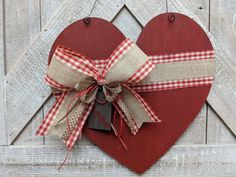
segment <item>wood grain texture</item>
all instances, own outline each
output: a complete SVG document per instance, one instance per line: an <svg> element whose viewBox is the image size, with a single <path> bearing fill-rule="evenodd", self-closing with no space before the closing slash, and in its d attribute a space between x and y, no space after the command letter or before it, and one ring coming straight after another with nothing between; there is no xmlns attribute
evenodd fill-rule
<svg viewBox="0 0 236 177"><path fill-rule="evenodd" d="M209 29L209 21L210 17L209 6L209 0L179 0L178 2L182 5L187 9L196 15L196 16L201 22L205 27L207 29ZM176 11L180 13L182 13L181 9L177 9L176 10L177 6L173 6L172 1L173 0L167 0L169 8L168 7L169 12Z"/></svg>
<svg viewBox="0 0 236 177"><path fill-rule="evenodd" d="M9 147L0 147L0 169L3 175L8 176L38 176L42 177L59 176L97 176L118 176L116 177L125 176L125 177L132 176L141 176L132 172L116 162L116 161L106 155L97 148L89 146L74 149L62 171L58 171L57 169L67 153L65 149L57 146L33 146L29 147L21 146L11 146ZM197 177L234 177L236 173L236 145L224 145L220 146L210 145L190 145L190 146L175 145L172 149L147 171L143 176L178 177L184 176L188 177L192 176Z"/></svg>
<svg viewBox="0 0 236 177"><path fill-rule="evenodd" d="M112 23L117 27L118 27L121 32L122 30L122 32L126 37L132 39L130 40L136 41L142 29L142 27L139 23L131 13L125 6L116 16Z"/></svg>
<svg viewBox="0 0 236 177"><path fill-rule="evenodd" d="M7 72L11 69L18 59L18 58L22 56L22 54L29 46L33 41L35 37L40 31L40 15L39 0L33 0L35 1L27 0L12 0L10 1L4 1L5 3L5 21L6 49L6 70Z"/></svg>
<svg viewBox="0 0 236 177"><path fill-rule="evenodd" d="M78 19L86 16L87 12L91 10L94 1L76 1L68 0L63 3L62 7L47 26L45 28L36 39L18 62L16 66L10 71L6 77L6 90L7 104L6 102L7 109L6 113L8 116L8 134L9 144L13 141L22 129L42 105L51 93L49 87L43 83L43 78L47 65L47 56L50 48L53 42L57 36L65 27L73 22ZM119 1L119 0L108 3L107 0L97 3L96 7L93 12L93 15L110 20L113 18L123 5L123 2Z"/></svg>
<svg viewBox="0 0 236 177"><path fill-rule="evenodd" d="M235 59L236 53L236 49L235 51L236 45L236 1L232 0L224 1L226 2L219 0L213 0L215 1L211 1L210 8L211 12L210 25L210 31L211 33L217 41L221 43L224 50L229 56L235 65L236 63L236 57Z"/></svg>
<svg viewBox="0 0 236 177"><path fill-rule="evenodd" d="M4 18L3 20L4 12L4 7L3 0L0 0L0 145L6 145L7 143L7 129L6 122L4 114L5 104L5 90L4 83L5 71L5 67L4 46L5 48L4 42L5 38L4 33Z"/></svg>
<svg viewBox="0 0 236 177"><path fill-rule="evenodd" d="M206 110L206 104L204 104L204 105L197 117L194 120L190 125L188 128L179 139L176 143L176 144L180 145L187 144L185 145L192 144L205 144L206 142L206 115L207 117Z"/></svg>
<svg viewBox="0 0 236 177"><path fill-rule="evenodd" d="M41 26L44 27L49 21L50 23L50 19L54 17L55 14L56 16L57 11L60 10L60 9L63 4L63 2L66 0L40 0L41 4L40 6L41 8Z"/></svg>
<svg viewBox="0 0 236 177"><path fill-rule="evenodd" d="M207 133L207 144L234 144L236 143L236 139L232 132L230 131L224 123L214 111L209 106L208 111L208 116Z"/></svg>
<svg viewBox="0 0 236 177"><path fill-rule="evenodd" d="M225 52L222 56L227 60L231 60L234 67L236 62L235 58L236 52L235 53L236 41L236 5L235 1L228 1L224 3L221 1L217 0L215 1L211 1L210 8L211 13L210 20L209 29L215 40L221 44ZM208 128L207 143L236 143L236 138L229 130L221 120L218 120L220 115L215 114L215 111L209 109L208 118ZM224 78L230 82L232 82L227 79L230 79L224 71L220 72L220 74ZM233 90L227 90L232 88L228 88L223 90L227 92L229 99ZM220 60L225 59L223 58L219 58ZM221 68L218 69L221 70Z"/></svg>
<svg viewBox="0 0 236 177"><path fill-rule="evenodd" d="M7 71L9 71L21 55L30 45L41 30L40 5L40 0L33 1L29 2L30 1L23 1L15 0L13 1L7 1L5 7L5 12L6 10L5 16L6 24L5 22L6 40L6 61ZM37 127L42 119L43 115L42 114L42 109L32 118L32 120L26 127L22 129L20 134L14 144L21 145L39 144L43 144L43 137L36 137L34 132Z"/></svg>
<svg viewBox="0 0 236 177"><path fill-rule="evenodd" d="M13 140L13 145L43 145L44 143L44 137L40 136L36 136L35 133L38 127L43 119L43 113L41 108L28 123L25 128L22 129L22 130L14 141Z"/></svg>
<svg viewBox="0 0 236 177"><path fill-rule="evenodd" d="M142 26L145 26L151 19L157 15L162 14L160 13L165 13L167 9L166 8L166 1L160 0L151 0L147 1L141 0L138 1L134 0L126 0L125 3L126 6L129 10L132 13Z"/></svg>

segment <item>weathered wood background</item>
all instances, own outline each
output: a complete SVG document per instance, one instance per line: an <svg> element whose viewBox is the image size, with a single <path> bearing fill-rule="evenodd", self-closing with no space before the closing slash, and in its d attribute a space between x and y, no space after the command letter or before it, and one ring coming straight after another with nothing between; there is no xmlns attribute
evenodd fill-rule
<svg viewBox="0 0 236 177"><path fill-rule="evenodd" d="M49 49L58 34L69 24L89 14L95 0L0 0L0 112L0 176L83 176L135 176L137 175L122 166L102 152L84 137L79 145L75 149L63 171L58 172L57 167L65 156L66 150L62 142L55 137L35 137L35 130L53 102L53 98L49 98L50 90L43 82L43 76L45 72ZM129 38L135 41L143 27L153 16L166 12L179 12L187 15L196 20L206 31L213 42L216 53L216 80L207 101L199 115L184 134L165 156L142 176L193 176L236 177L236 125L236 15L236 0L220 0L98 0L98 1L91 15L107 19L114 24Z"/></svg>

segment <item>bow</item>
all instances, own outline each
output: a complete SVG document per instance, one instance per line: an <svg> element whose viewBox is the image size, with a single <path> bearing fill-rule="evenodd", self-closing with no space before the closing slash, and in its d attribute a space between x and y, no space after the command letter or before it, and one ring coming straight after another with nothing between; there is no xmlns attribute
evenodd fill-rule
<svg viewBox="0 0 236 177"><path fill-rule="evenodd" d="M84 56L64 46L58 46L53 56L45 77L45 80L48 85L52 87L53 92L58 95L55 103L50 110L39 127L36 134L39 135L45 135L48 133L52 133L58 135L64 142L69 150L72 148L77 138L81 136L82 129L86 120L90 113L94 104L99 86L101 88L102 88L106 101L111 102L114 106L116 110L125 121L134 136L137 133L144 122L161 122L145 101L131 86L141 82L155 68L155 64L130 40L126 39L116 48L107 61L103 68L96 67L95 62Z"/></svg>

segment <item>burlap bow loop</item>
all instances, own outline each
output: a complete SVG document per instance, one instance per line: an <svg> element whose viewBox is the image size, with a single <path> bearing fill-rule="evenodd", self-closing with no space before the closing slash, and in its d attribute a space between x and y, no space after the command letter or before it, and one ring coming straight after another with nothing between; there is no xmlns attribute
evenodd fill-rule
<svg viewBox="0 0 236 177"><path fill-rule="evenodd" d="M53 56L46 75L45 80L53 89L54 91L61 93L52 108L46 116L42 124L39 128L37 132L38 135L44 135L50 132L57 135L63 139L69 149L72 148L77 138L81 135L81 131L84 124L93 107L98 89L102 88L107 101L112 102L115 108L127 124L130 129L132 134L136 134L144 122L158 122L160 121L148 105L128 84L133 84L138 83L146 77L155 67L155 66L141 50L133 42L128 39L126 39L116 48L107 61L106 65L100 69L97 68L94 61L64 46L58 46Z"/></svg>

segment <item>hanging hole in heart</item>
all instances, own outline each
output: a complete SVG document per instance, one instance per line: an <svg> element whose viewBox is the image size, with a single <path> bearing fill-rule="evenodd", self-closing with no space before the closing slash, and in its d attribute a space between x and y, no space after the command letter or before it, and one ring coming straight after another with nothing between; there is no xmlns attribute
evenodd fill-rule
<svg viewBox="0 0 236 177"><path fill-rule="evenodd" d="M83 21L85 25L89 25L91 22L91 18L89 17L85 17L83 20Z"/></svg>
<svg viewBox="0 0 236 177"><path fill-rule="evenodd" d="M175 15L174 14L170 14L169 16L168 14L168 19L170 23L174 23L175 19Z"/></svg>

